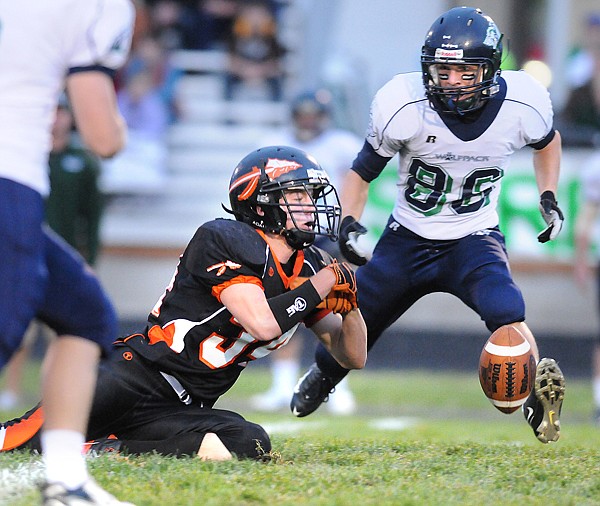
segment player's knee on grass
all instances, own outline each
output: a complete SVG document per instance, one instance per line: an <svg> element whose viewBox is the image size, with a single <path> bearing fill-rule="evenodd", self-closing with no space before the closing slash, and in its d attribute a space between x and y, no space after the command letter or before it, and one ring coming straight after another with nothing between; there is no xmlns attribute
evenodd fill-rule
<svg viewBox="0 0 600 506"><path fill-rule="evenodd" d="M217 431L217 435L226 448L235 456L239 458L247 458L258 459L262 458L271 451L271 442L269 437L265 430L259 425L245 420L243 423Z"/></svg>
<svg viewBox="0 0 600 506"><path fill-rule="evenodd" d="M231 460L232 455L215 433L206 433L200 445L197 455L201 460L220 461Z"/></svg>

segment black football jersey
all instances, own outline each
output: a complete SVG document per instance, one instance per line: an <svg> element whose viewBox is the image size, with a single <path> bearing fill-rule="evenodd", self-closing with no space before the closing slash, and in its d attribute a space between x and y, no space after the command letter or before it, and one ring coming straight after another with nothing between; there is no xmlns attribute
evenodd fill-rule
<svg viewBox="0 0 600 506"><path fill-rule="evenodd" d="M248 362L264 356L287 343L298 326L271 341L258 341L245 331L220 301L220 291L235 283L254 283L262 287L267 299L288 291L292 280L297 277L309 277L333 261L327 253L313 246L297 252L285 266L280 264L271 251L263 233L244 223L226 219L218 219L206 223L198 229L181 257L170 284L149 315L148 325L144 333L130 336L123 341L157 366L159 370L177 378L195 401L213 402L233 385ZM309 326L327 313L322 310L314 310L305 322Z"/></svg>

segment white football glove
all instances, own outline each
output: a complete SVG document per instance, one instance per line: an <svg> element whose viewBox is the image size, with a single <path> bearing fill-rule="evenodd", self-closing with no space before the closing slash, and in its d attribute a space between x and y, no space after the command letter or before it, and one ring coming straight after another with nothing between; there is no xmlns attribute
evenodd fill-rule
<svg viewBox="0 0 600 506"><path fill-rule="evenodd" d="M554 193L548 190L542 193L540 197L539 209L544 220L548 226L538 236L538 242L543 243L555 239L561 231L564 220L564 216L556 201Z"/></svg>
<svg viewBox="0 0 600 506"><path fill-rule="evenodd" d="M358 237L367 233L367 229L353 218L354 217L348 216L343 219L340 227L339 244L340 251L347 260L353 264L359 266L364 265L371 257L370 253L361 248L358 242Z"/></svg>

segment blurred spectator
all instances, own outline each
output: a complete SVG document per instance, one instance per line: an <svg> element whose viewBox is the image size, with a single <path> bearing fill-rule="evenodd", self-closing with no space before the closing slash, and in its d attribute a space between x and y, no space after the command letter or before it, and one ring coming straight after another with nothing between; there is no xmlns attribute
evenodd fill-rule
<svg viewBox="0 0 600 506"><path fill-rule="evenodd" d="M363 139L347 129L337 128L332 124L333 110L333 98L329 89L321 88L316 90L311 90L300 93L290 102L290 122L289 127L267 137L261 141L261 145L287 145L299 148L314 156L332 179L334 185L339 185L342 179L363 143Z"/></svg>
<svg viewBox="0 0 600 506"><path fill-rule="evenodd" d="M132 0L135 8L135 18L132 39L131 49L133 50L138 44L140 39L142 39L150 34L152 30L152 16L149 4L146 0Z"/></svg>
<svg viewBox="0 0 600 506"><path fill-rule="evenodd" d="M228 37L231 32L238 6L243 0L192 0L188 6L184 6L180 22L182 37L181 49L207 49L224 48Z"/></svg>
<svg viewBox="0 0 600 506"><path fill-rule="evenodd" d="M104 192L114 194L145 194L158 192L164 186L167 152L166 135L170 120L169 111L154 80L152 73L148 68L144 67L128 74L124 86L117 94L118 105L128 127L128 141L125 149L112 159L104 161L101 183Z"/></svg>
<svg viewBox="0 0 600 506"><path fill-rule="evenodd" d="M159 0L152 3L151 13L154 30L164 47L170 50L179 49L197 50L218 48L224 46L228 35L231 31L232 24L241 0Z"/></svg>
<svg viewBox="0 0 600 506"><path fill-rule="evenodd" d="M279 101L282 97L284 71L282 61L285 51L278 38L276 18L268 2L259 0L248 0L240 4L228 43L228 65L225 75L225 98L229 100L235 96L240 86L251 87L267 85L272 100Z"/></svg>
<svg viewBox="0 0 600 506"><path fill-rule="evenodd" d="M279 132L262 140L260 146L277 145L286 145L299 148L314 156L329 175L337 189L363 143L362 138L347 130L333 127L332 122L333 107L331 94L326 88L300 93L292 102L290 107L291 123L290 128ZM302 327L287 344L271 356L271 370L272 380L270 389L264 393L251 398L253 408L264 411L273 411L281 409L288 409L293 390L299 376L302 345L308 343L309 333ZM355 408L355 399L345 379L337 385L334 393L330 395L327 406L333 414L350 414ZM337 244L326 238L323 242L318 240L314 243L343 262Z"/></svg>
<svg viewBox="0 0 600 506"><path fill-rule="evenodd" d="M576 88L582 86L588 81L592 74L594 63L593 53L595 52L594 48L600 41L600 12L596 13L588 13L583 22L582 31L582 35L583 44L574 47L568 56L566 77L571 88Z"/></svg>
<svg viewBox="0 0 600 506"><path fill-rule="evenodd" d="M49 226L82 254L88 263L93 266L97 259L100 247L100 223L103 210L103 196L99 190L100 162L98 158L87 150L75 145L72 134L74 120L66 100L62 99L59 103L52 129L52 147L49 157L50 192L46 204L46 215Z"/></svg>
<svg viewBox="0 0 600 506"><path fill-rule="evenodd" d="M589 288L590 280L594 279L592 264L597 267L595 277L596 301L600 312L600 270L597 257L593 263L589 258L592 242L592 234L595 230L600 212L600 152L596 152L585 166L581 176L581 184L584 200L583 206L578 216L576 226L575 244L576 248L574 264L574 272L577 283L583 289ZM600 329L598 329L592 359L592 381L593 399L595 408L594 417L595 423L600 425ZM595 241L596 246L600 246L600 241Z"/></svg>
<svg viewBox="0 0 600 506"><path fill-rule="evenodd" d="M557 120L557 126L561 133L564 146L591 147L600 147L600 13L588 17L586 34L587 50L582 54L579 65L585 65L587 70L583 73L587 76L583 84L572 89L568 97L566 104Z"/></svg>
<svg viewBox="0 0 600 506"><path fill-rule="evenodd" d="M128 62L121 72L123 85L137 74L144 71L150 74L152 79L152 87L156 90L168 109L170 122L175 121L179 115L179 107L176 101L176 96L175 91L177 82L183 74L183 71L171 65L169 54L162 46L159 39L151 36L146 36L138 40L135 50L132 51Z"/></svg>
<svg viewBox="0 0 600 506"><path fill-rule="evenodd" d="M182 13L183 6L176 0L159 0L154 2L151 8L151 16L153 27L153 31L158 38L162 46L168 50L182 49L182 30L179 23Z"/></svg>

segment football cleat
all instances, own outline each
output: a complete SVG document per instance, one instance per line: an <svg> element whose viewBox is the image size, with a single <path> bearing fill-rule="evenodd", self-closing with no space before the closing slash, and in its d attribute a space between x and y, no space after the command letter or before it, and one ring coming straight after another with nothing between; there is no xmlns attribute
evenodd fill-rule
<svg viewBox="0 0 600 506"><path fill-rule="evenodd" d="M560 436L560 415L565 389L565 382L563 374L555 360L550 358L543 358L537 363L534 389L523 406L523 412L527 421L532 428L538 440L544 443L557 442Z"/></svg>
<svg viewBox="0 0 600 506"><path fill-rule="evenodd" d="M300 379L295 387L290 406L292 413L298 417L304 417L314 412L323 402L328 402L329 394L334 391L336 382L330 377L324 376L322 372L314 362L307 372Z"/></svg>
<svg viewBox="0 0 600 506"><path fill-rule="evenodd" d="M121 450L122 442L113 435L108 436L110 437L105 438L101 438L89 441L84 444L84 448L83 453L88 456L93 457L97 457L102 454L109 453L117 453Z"/></svg>
<svg viewBox="0 0 600 506"><path fill-rule="evenodd" d="M94 481L90 479L82 486L74 490L68 490L62 484L54 483L50 484L46 483L41 486L42 502L43 506L88 506L92 505L101 506L134 506L132 503L120 501L104 490Z"/></svg>
<svg viewBox="0 0 600 506"><path fill-rule="evenodd" d="M42 409L39 404L20 417L8 421L0 424L0 452L24 448L26 447L35 450L41 450L39 439L39 434L44 421L44 415Z"/></svg>

